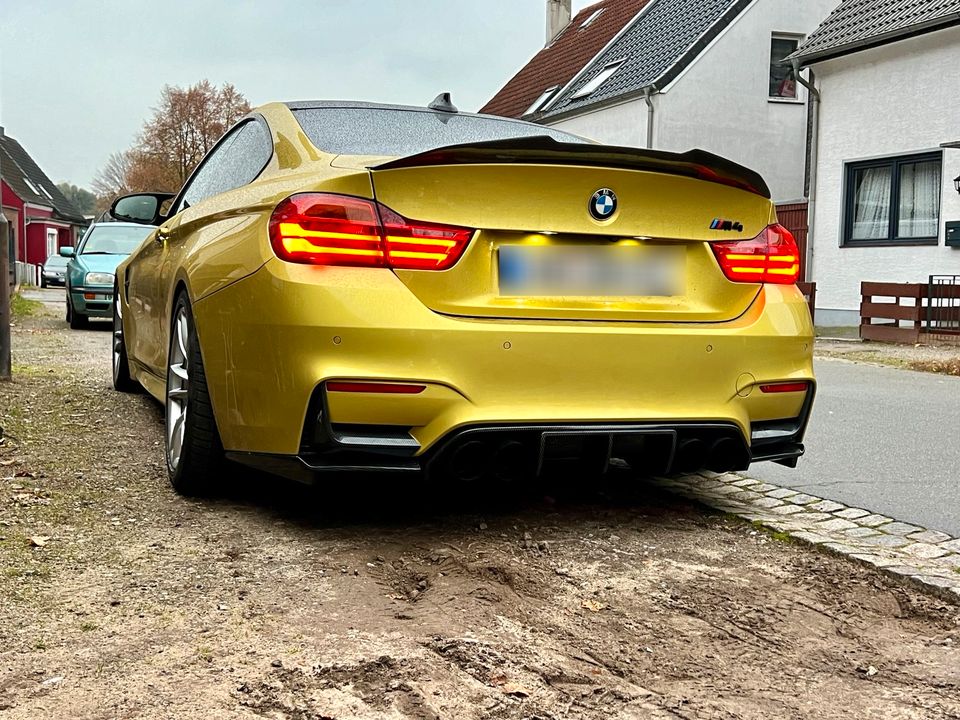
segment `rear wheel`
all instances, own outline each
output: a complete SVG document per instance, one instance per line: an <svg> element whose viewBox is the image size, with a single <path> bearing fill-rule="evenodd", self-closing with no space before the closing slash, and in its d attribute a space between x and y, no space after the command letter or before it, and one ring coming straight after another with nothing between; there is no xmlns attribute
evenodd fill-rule
<svg viewBox="0 0 960 720"><path fill-rule="evenodd" d="M139 391L140 387L138 383L131 378L123 330L122 311L118 289L115 285L114 292L113 321L113 348L112 352L113 384L115 390L128 393Z"/></svg>
<svg viewBox="0 0 960 720"><path fill-rule="evenodd" d="M166 396L166 454L169 478L175 490L182 495L207 495L214 487L223 462L223 450L209 396L200 349L190 305L186 293L181 292L175 304L170 334Z"/></svg>

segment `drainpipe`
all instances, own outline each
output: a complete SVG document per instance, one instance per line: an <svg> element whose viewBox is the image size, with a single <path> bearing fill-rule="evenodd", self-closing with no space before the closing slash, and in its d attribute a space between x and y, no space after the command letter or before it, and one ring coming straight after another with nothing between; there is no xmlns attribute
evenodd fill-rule
<svg viewBox="0 0 960 720"><path fill-rule="evenodd" d="M652 95L657 92L656 87L652 85L645 88L644 97L647 107L647 128L646 149L653 149L654 129L655 107L652 99Z"/></svg>
<svg viewBox="0 0 960 720"><path fill-rule="evenodd" d="M808 232L805 264L806 274L805 280L809 282L812 276L814 257L814 228L816 204L818 168L819 130L819 119L821 99L821 95L815 84L803 77L800 71L799 60L793 58L792 63L794 75L803 86L807 88L810 94L812 121L809 155L810 177L810 185L808 195Z"/></svg>

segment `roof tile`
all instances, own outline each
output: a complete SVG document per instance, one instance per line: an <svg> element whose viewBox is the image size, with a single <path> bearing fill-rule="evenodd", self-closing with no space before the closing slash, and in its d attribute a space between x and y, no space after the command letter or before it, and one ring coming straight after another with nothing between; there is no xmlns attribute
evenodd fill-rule
<svg viewBox="0 0 960 720"><path fill-rule="evenodd" d="M579 12L570 23L552 43L541 50L489 101L481 108L479 112L510 117L519 118L548 87L564 86L608 44L651 0L602 0ZM602 9L602 13L587 27L580 27L593 13Z"/></svg>
<svg viewBox="0 0 960 720"><path fill-rule="evenodd" d="M23 147L14 138L4 134L0 139L0 161L3 167L2 178L23 201L54 208L57 215L66 220L82 223L83 217L81 213L63 194L33 160ZM46 191L48 197L37 192L33 188L41 192Z"/></svg>
<svg viewBox="0 0 960 720"><path fill-rule="evenodd" d="M960 24L960 0L844 0L806 41L792 57L807 60L819 57L831 57L853 52L866 46L876 45L925 28L933 30L952 24Z"/></svg>
<svg viewBox="0 0 960 720"><path fill-rule="evenodd" d="M750 4L749 0L656 0L616 41L591 63L591 67L557 98L543 117L550 117L639 91L657 82L664 84L698 55L706 45ZM625 61L613 75L588 96L575 98L576 93L608 65L621 60Z"/></svg>

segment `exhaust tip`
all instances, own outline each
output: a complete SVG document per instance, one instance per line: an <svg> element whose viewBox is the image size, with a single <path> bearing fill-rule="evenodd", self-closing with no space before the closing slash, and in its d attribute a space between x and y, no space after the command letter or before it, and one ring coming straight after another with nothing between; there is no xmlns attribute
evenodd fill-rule
<svg viewBox="0 0 960 720"><path fill-rule="evenodd" d="M721 438L712 444L709 451L706 467L714 472L726 472L743 468L746 463L745 451L741 444L730 438Z"/></svg>
<svg viewBox="0 0 960 720"><path fill-rule="evenodd" d="M674 471L681 473L692 473L704 468L708 455L708 447L704 441L697 439L688 439L680 442L677 447L676 454L676 458L674 462Z"/></svg>
<svg viewBox="0 0 960 720"><path fill-rule="evenodd" d="M510 482L521 478L528 463L528 456L527 449L522 443L515 441L505 441L497 448L493 463L494 475L498 480Z"/></svg>
<svg viewBox="0 0 960 720"><path fill-rule="evenodd" d="M463 444L454 451L449 462L449 468L455 479L464 482L474 482L480 480L489 473L491 457L490 450L487 444L478 440L473 440Z"/></svg>

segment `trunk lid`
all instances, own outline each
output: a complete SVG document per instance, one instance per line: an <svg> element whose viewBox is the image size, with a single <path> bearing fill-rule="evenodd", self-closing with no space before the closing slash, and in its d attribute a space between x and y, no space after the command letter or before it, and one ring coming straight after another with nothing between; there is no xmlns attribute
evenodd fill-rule
<svg viewBox="0 0 960 720"><path fill-rule="evenodd" d="M717 322L733 319L744 313L759 293L760 285L727 281L708 244L712 241L754 238L776 218L766 185L755 173L701 151L679 154L602 146L566 144L539 137L442 148L370 167L376 199L407 218L477 228L472 241L456 265L445 271L397 270L396 274L422 302L436 312L457 316L516 319L670 322ZM589 209L599 190L616 195L616 210L606 219L598 219Z"/></svg>

